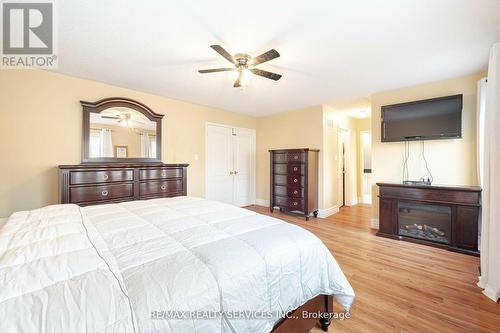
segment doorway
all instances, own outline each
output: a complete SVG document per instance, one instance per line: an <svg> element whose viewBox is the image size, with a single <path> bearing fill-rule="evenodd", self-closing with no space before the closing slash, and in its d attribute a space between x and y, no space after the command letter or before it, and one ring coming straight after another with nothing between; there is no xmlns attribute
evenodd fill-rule
<svg viewBox="0 0 500 333"><path fill-rule="evenodd" d="M371 147L372 135L371 131L360 131L361 169L361 175L362 203L371 204L372 202L371 189L372 183L372 179L371 172L372 174L371 157Z"/></svg>
<svg viewBox="0 0 500 333"><path fill-rule="evenodd" d="M350 196L349 185L349 160L350 138L350 133L349 129L339 128L338 131L338 165L339 203L340 208L350 205L349 194Z"/></svg>

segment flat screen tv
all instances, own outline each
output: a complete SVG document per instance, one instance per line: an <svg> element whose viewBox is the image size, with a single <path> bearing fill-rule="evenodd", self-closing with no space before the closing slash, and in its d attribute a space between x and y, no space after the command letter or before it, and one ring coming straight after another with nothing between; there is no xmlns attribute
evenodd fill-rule
<svg viewBox="0 0 500 333"><path fill-rule="evenodd" d="M449 139L462 137L462 115L463 95L456 95L417 101L391 105L382 106L381 110L382 130L382 142L391 142L421 140Z"/></svg>

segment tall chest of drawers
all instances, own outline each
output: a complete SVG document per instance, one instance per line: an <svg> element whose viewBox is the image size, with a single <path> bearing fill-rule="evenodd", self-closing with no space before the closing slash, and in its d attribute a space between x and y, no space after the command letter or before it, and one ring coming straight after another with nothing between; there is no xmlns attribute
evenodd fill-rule
<svg viewBox="0 0 500 333"><path fill-rule="evenodd" d="M270 154L270 209L272 213L275 207L279 207L280 211L301 212L308 221L311 212L316 218L318 214L318 184L319 150L304 148L302 149L291 149L269 150Z"/></svg>
<svg viewBox="0 0 500 333"><path fill-rule="evenodd" d="M99 204L112 203L135 200L187 195L187 170L188 164L179 164L147 163L143 164L109 163L107 164L93 164L63 165L59 166L59 189L60 203L74 203L82 206Z"/></svg>

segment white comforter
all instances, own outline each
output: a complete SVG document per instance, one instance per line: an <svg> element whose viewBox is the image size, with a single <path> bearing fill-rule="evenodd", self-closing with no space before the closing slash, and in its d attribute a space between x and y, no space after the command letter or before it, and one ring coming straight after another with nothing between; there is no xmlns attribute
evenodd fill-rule
<svg viewBox="0 0 500 333"><path fill-rule="evenodd" d="M0 229L0 332L270 332L278 319L273 315L294 309L319 294L332 294L348 310L355 296L352 289L338 265L324 244L310 232L286 222L221 203L190 197L177 197L82 208L72 205L55 205L32 211L14 213Z"/></svg>

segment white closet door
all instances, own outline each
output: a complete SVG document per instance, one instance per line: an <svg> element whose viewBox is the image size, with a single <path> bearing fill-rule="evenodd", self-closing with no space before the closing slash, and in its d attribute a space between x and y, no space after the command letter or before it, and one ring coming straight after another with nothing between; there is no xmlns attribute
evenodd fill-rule
<svg viewBox="0 0 500 333"><path fill-rule="evenodd" d="M254 204L254 187L255 179L254 181L255 147L256 136L254 130L246 129L234 129L235 135L233 139L234 164L236 173L234 176L234 205L239 206L244 206Z"/></svg>
<svg viewBox="0 0 500 333"><path fill-rule="evenodd" d="M232 128L213 125L207 125L206 141L206 198L212 200L233 204L233 193L234 189L232 172L234 171L233 164L233 141Z"/></svg>

